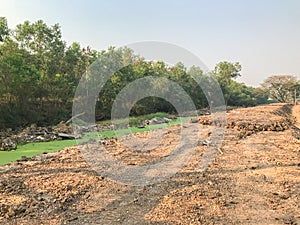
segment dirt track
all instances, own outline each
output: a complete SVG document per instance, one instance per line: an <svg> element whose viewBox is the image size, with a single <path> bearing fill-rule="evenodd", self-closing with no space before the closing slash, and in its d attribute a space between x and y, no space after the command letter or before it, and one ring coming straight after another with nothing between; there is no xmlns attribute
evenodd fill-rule
<svg viewBox="0 0 300 225"><path fill-rule="evenodd" d="M253 122L258 127L266 127L279 120L288 126L280 131L262 131L254 127L252 132L244 131L240 126L231 126L227 129L223 146L216 159L206 172L202 173L195 170L206 146L197 146L194 157L189 161L188 165L171 178L160 183L143 187L134 187L121 184L99 175L88 166L75 146L56 153L46 154L27 161L14 163L0 168L0 224L7 224L300 224L300 151L299 130L292 124L291 107L283 107L283 105L271 105L252 108L235 110L229 113L227 121ZM109 141L108 148L116 157L130 164L145 164L150 163L170 153L172 146L178 142L180 126L164 131L167 135L162 144L154 152L148 151L141 154L136 154L115 140ZM209 125L200 125L202 138L208 138ZM299 118L300 106L296 106L293 110L294 115ZM148 134L136 134L143 137ZM246 135L240 135L243 131Z"/></svg>

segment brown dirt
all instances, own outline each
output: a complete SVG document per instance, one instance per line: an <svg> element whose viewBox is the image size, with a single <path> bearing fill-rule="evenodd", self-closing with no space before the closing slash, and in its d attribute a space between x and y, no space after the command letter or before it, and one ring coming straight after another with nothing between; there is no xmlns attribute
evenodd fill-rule
<svg viewBox="0 0 300 225"><path fill-rule="evenodd" d="M293 116L294 116L296 120L295 125L297 127L300 129L300 105L295 105L293 108Z"/></svg>
<svg viewBox="0 0 300 225"><path fill-rule="evenodd" d="M228 122L234 122L235 126L228 126L223 145L216 159L208 169L203 173L196 170L206 146L198 146L194 155L187 165L171 178L160 183L143 187L136 187L121 184L99 175L89 167L76 147L67 148L58 152L35 157L30 160L17 162L4 166L0 168L0 224L125 224L300 224L300 151L299 130L292 124L296 121L291 117L292 109L290 105L274 105L234 110L228 114ZM156 135L166 134L163 142L153 151L147 151L140 153L135 152L124 146L118 140L110 140L106 142L108 150L117 158L127 163L140 165L150 163L169 154L178 141L180 126L166 130L156 131ZM255 125L266 126L272 124L279 127L283 127L281 123L276 124L279 120L286 124L286 129L264 130L258 129ZM200 139L207 139L211 126L200 124L201 132ZM300 106L294 106L293 115L299 119ZM150 134L137 134L135 138L142 138ZM246 130L247 135L239 135ZM242 126L235 124L248 124Z"/></svg>

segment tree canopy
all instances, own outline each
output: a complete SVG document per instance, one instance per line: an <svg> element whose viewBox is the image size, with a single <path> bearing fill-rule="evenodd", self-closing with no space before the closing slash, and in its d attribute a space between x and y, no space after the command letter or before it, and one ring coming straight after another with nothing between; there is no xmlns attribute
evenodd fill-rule
<svg viewBox="0 0 300 225"><path fill-rule="evenodd" d="M296 91L298 90L300 85L300 81L294 76L288 75L275 75L267 78L261 85L262 90L266 93L272 98L279 102L289 102L293 101L295 97L295 92L296 94L300 91Z"/></svg>
<svg viewBox="0 0 300 225"><path fill-rule="evenodd" d="M154 62L145 61L141 56L135 55L131 49L110 47L106 50L97 51L88 46L82 47L79 43L75 42L69 45L62 39L62 32L58 23L50 26L41 20L32 23L28 21L18 25L12 30L8 30L6 18L0 17L0 24L0 128L21 126L36 123L42 125L54 124L71 117L72 109L72 103L76 88L82 76L87 76L91 65L97 58L101 61L110 60L126 64L108 80L98 96L96 104L96 119L106 119L110 117L112 104L120 91L134 80L148 76L163 77L179 84L189 95L198 109L209 106L207 100L203 92L192 76L198 75L203 80L208 80L209 76L215 76L221 87L228 105L247 106L266 102L266 96L257 89L247 86L234 80L240 75L241 67L240 63L221 62L207 75L198 67L185 68L185 65L180 62L172 66L160 61ZM160 111L164 112L175 113L174 107L165 100L155 97L149 97L139 101L131 110L131 115L138 115ZM167 88L162 84L157 84L162 89Z"/></svg>
<svg viewBox="0 0 300 225"><path fill-rule="evenodd" d="M0 17L0 42L3 42L6 36L9 35L9 31L7 23L7 19L4 17Z"/></svg>

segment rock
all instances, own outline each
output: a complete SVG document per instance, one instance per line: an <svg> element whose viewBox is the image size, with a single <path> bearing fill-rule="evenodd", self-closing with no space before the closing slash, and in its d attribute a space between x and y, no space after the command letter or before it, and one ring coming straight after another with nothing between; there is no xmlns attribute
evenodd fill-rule
<svg viewBox="0 0 300 225"><path fill-rule="evenodd" d="M207 146L209 146L211 143L211 141L205 140L203 140L202 143L202 145Z"/></svg>
<svg viewBox="0 0 300 225"><path fill-rule="evenodd" d="M4 151L15 150L17 147L17 143L18 145L17 141L11 138L7 137L8 138L5 138L1 140L0 141L0 150Z"/></svg>
<svg viewBox="0 0 300 225"><path fill-rule="evenodd" d="M64 133L60 133L56 134L59 135L57 136L63 139L77 139L82 137L83 136L79 134L75 135Z"/></svg>
<svg viewBox="0 0 300 225"><path fill-rule="evenodd" d="M25 156L21 156L21 159L17 161L27 161L31 159Z"/></svg>
<svg viewBox="0 0 300 225"><path fill-rule="evenodd" d="M198 123L199 121L199 119L197 118L191 118L190 121L190 123Z"/></svg>
<svg viewBox="0 0 300 225"><path fill-rule="evenodd" d="M85 126L76 126L76 129L75 129L77 133L92 132L98 131L98 129L97 125L87 125Z"/></svg>
<svg viewBox="0 0 300 225"><path fill-rule="evenodd" d="M172 121L171 119L165 117L161 118L160 117L157 117L153 118L150 120L145 121L145 124L149 125L160 124L164 123L168 123Z"/></svg>

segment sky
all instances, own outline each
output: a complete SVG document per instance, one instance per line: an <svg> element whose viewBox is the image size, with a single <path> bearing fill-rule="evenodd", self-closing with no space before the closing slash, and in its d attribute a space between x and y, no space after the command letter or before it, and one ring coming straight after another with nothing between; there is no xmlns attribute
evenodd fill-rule
<svg viewBox="0 0 300 225"><path fill-rule="evenodd" d="M239 62L242 66L241 77L237 80L255 87L262 83L270 75L293 75L300 78L300 0L163 0L60 0L0 0L0 15L7 18L9 27L13 28L26 20L32 22L41 19L49 25L59 23L63 34L63 38L67 43L78 42L83 46L89 46L97 50L103 50L111 46L121 47L131 43L145 41L159 41L174 44L186 49L198 56L209 69L213 69L216 64L222 61Z"/></svg>

